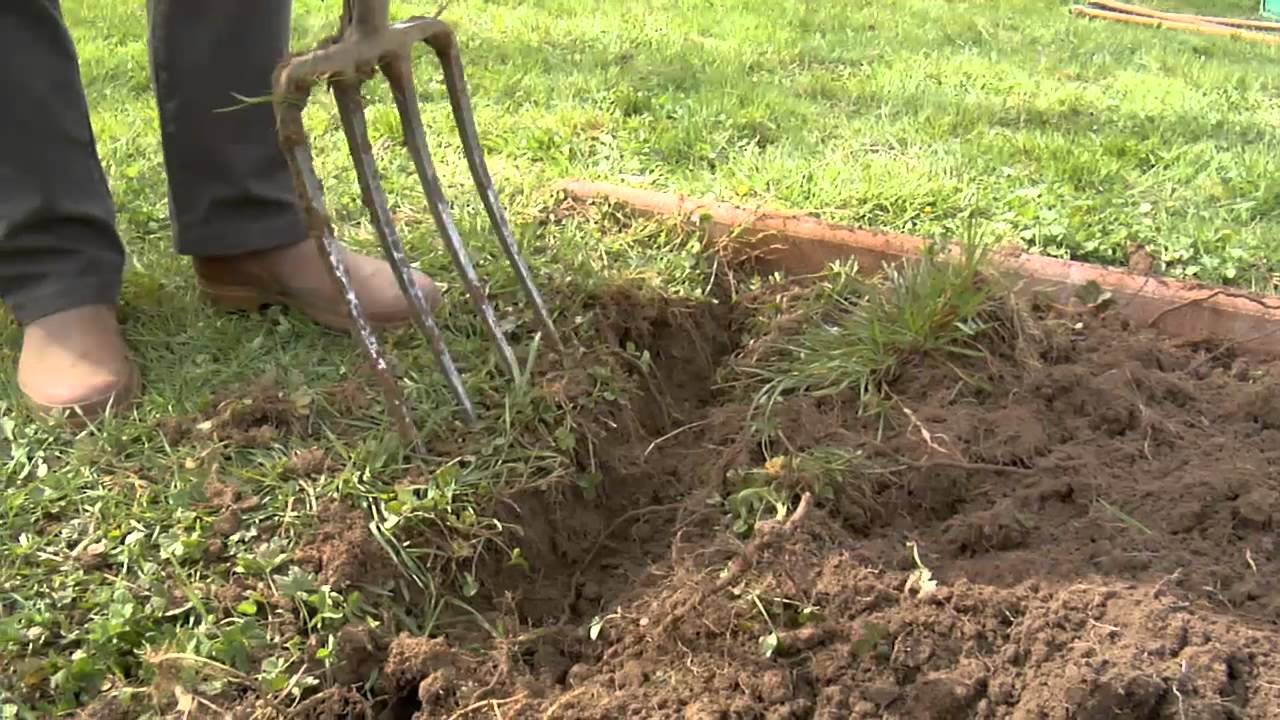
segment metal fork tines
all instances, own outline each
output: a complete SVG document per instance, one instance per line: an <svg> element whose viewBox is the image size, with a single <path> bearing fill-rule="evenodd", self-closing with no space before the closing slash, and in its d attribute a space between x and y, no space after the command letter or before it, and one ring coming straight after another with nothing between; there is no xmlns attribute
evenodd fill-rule
<svg viewBox="0 0 1280 720"><path fill-rule="evenodd" d="M533 304L543 333L555 352L564 349L543 300L517 248L485 162L479 141L453 29L436 18L413 18L393 24L389 22L389 0L345 0L339 33L334 39L281 65L275 76L274 99L280 143L290 165L310 229L343 293L357 336L372 365L402 436L411 441L416 432L403 397L353 287L325 207L323 190L313 164L301 114L313 87L324 81L332 91L356 171L363 203L369 212L382 249L394 269L399 287L411 304L415 324L426 337L466 421L474 424L477 415L434 318L416 283L381 185L366 125L360 88L380 71L390 86L404 131L404 139L425 194L435 225L491 340L497 347L499 364L513 379L520 370L456 227L427 145L412 74L412 49L420 41L431 47L442 66L446 90L469 170L500 245L529 301Z"/></svg>

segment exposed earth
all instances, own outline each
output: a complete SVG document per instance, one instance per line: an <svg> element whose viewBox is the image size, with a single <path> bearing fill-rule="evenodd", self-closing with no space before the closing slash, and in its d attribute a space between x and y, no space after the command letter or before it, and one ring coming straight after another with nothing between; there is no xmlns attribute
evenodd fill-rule
<svg viewBox="0 0 1280 720"><path fill-rule="evenodd" d="M747 396L718 382L720 370L757 363L768 342L809 322L772 307L675 299L614 287L597 298L598 329L605 343L648 350L652 370L632 369L637 393L576 419L595 439L575 452L603 481L590 494L575 486L534 489L502 505L503 519L518 527L527 569L496 559L480 570L492 635L462 630L440 637L387 636L353 625L342 634L330 687L289 715L304 718L769 718L1280 718L1280 604L1276 531L1280 518L1280 365L1255 363L1218 344L1168 341L1102 312L1036 308L984 341L985 358L921 358L891 379L892 400L880 414L861 413L849 395L783 398L772 410L768 449L751 423ZM332 506L327 524L297 559L339 586L392 573L357 513ZM292 429L283 409L269 406L256 411L230 408L204 427L246 440ZM544 368L543 389L571 406L593 388L578 362ZM239 717L271 717L272 710L250 698L239 704ZM241 499L227 489L220 498L231 526ZM324 471L321 456L296 458L299 473ZM374 703L357 691L372 676Z"/></svg>

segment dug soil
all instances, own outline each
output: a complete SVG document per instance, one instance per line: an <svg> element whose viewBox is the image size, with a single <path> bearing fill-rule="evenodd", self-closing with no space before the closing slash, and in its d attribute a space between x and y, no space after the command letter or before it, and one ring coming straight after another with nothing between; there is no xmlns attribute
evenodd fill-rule
<svg viewBox="0 0 1280 720"><path fill-rule="evenodd" d="M1280 546L1280 367L1236 357L1229 347L1169 341L1103 313L1034 311L1003 336L988 338L985 358L919 358L898 371L883 413L863 414L849 396L785 398L773 407L764 430L741 389L717 382L759 359L761 340L796 327L796 317L752 318L724 303L684 301L615 289L597 303L602 338L649 354L633 371L638 393L583 422L596 435L576 451L579 465L599 485L530 493L506 505L528 567L497 561L484 571L493 636L353 638L350 664L380 666L375 689L383 703L369 706L349 687L332 689L299 707L298 717L477 718L682 718L688 720L822 718L1280 718ZM543 375L547 391L571 398L591 393L591 383L563 367Z"/></svg>

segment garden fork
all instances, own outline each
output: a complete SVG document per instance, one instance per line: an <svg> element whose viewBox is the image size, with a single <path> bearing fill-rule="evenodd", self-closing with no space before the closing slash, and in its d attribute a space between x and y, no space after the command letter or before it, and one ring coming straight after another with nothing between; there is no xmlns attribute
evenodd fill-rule
<svg viewBox="0 0 1280 720"><path fill-rule="evenodd" d="M301 116L313 86L325 82L333 94L356 171L362 199L401 290L411 304L415 324L426 338L467 424L475 423L476 413L433 316L417 284L383 192L366 126L360 88L379 71L389 83L403 128L404 139L440 235L489 336L497 347L499 363L513 379L520 373L515 357L500 327L453 220L427 146L412 75L412 50L419 41L431 47L442 66L446 90L469 169L490 221L524 291L534 307L542 331L556 352L563 348L540 294L516 246L483 157L453 29L436 18L417 17L392 24L389 20L389 0L345 0L338 34L309 52L289 59L276 70L273 97L280 144L287 158L312 237L316 240L342 293L357 336L372 365L402 437L411 443L416 433L402 393L357 298L328 215Z"/></svg>

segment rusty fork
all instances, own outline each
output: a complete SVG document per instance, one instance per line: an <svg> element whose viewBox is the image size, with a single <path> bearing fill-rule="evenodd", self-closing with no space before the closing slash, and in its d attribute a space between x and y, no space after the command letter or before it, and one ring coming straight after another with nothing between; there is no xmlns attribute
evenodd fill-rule
<svg viewBox="0 0 1280 720"><path fill-rule="evenodd" d="M517 248L485 162L479 142L456 39L451 27L436 18L416 17L392 24L389 19L389 0L345 0L338 34L309 52L289 59L275 73L273 98L280 144L291 168L311 233L342 291L355 333L372 365L402 437L410 443L417 434L404 399L368 319L357 299L325 206L323 190L315 171L301 116L313 86L325 82L333 94L356 171L363 202L369 212L384 253L393 268L399 287L411 304L415 326L425 335L465 421L473 425L477 416L432 313L418 287L383 192L366 125L360 88L380 71L390 86L403 128L404 140L422 185L434 222L471 300L497 350L499 363L510 377L517 377L520 370L456 228L427 146L412 73L412 49L421 41L433 50L442 67L445 86L470 172L499 242L537 316L543 334L557 353L564 349L529 270Z"/></svg>

